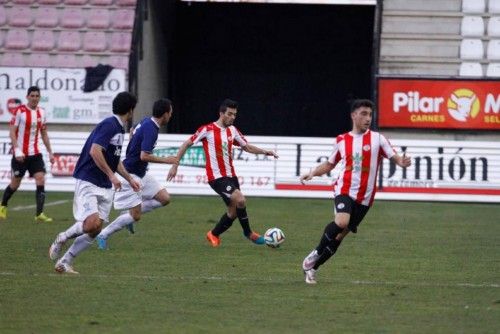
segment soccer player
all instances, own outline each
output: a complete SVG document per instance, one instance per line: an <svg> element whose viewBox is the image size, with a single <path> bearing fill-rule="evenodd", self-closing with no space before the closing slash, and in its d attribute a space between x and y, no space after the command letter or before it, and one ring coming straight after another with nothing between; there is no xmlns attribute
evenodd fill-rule
<svg viewBox="0 0 500 334"><path fill-rule="evenodd" d="M120 160L121 151L124 138L124 124L131 119L137 100L135 96L127 92L121 92L113 99L112 106L113 115L100 122L91 133L86 141L76 165L73 176L76 180L73 208L73 212L76 222L64 232L59 233L49 249L49 257L53 260L58 259L60 251L67 240L76 238L65 254L55 263L55 270L59 273L79 274L72 268L72 263L75 257L90 246L101 230L103 221L108 221L113 199L113 188L119 192L122 187L122 181L115 175L116 171L128 182L134 191L139 191L140 185L126 170Z"/></svg>
<svg viewBox="0 0 500 334"><path fill-rule="evenodd" d="M126 227L133 233L133 223L139 221L142 213L146 213L160 207L165 206L170 203L170 196L166 189L151 175L147 171L149 162L155 163L174 164L178 163L176 156L160 157L153 155L153 150L156 144L160 127L168 123L173 113L172 102L166 98L155 101L153 108L152 117L144 118L133 130L131 139L127 147L126 158L123 162L124 167L141 186L141 191L135 192L131 187L121 180L123 184L121 191L116 193L114 199L114 207L118 210L126 210L104 229L101 232L97 237L98 248L103 250L107 248L107 239L114 233Z"/></svg>
<svg viewBox="0 0 500 334"><path fill-rule="evenodd" d="M10 134L13 156L11 161L12 177L11 181L4 191L0 208L0 219L7 219L7 206L9 200L19 187L27 170L29 173L30 177L34 177L36 185L36 209L35 222L52 222L52 219L45 215L43 211L45 199L45 174L46 172L42 154L39 147L39 138L41 137L48 153L50 163L54 163L54 159L47 130L46 118L45 111L38 106L41 97L40 90L37 86L30 86L27 91L27 104L20 105L15 111L10 123Z"/></svg>
<svg viewBox="0 0 500 334"><path fill-rule="evenodd" d="M223 214L216 226L206 234L206 238L213 247L218 247L220 243L220 235L230 228L234 220L238 218L242 228L244 236L256 244L265 244L264 238L257 233L251 230L246 209L246 200L242 192L233 166L232 151L233 145L241 146L244 151L255 154L262 154L278 158L277 154L273 151L261 149L250 144L233 124L237 114L238 103L229 99L225 99L219 109L219 117L217 121L200 127L193 135L182 144L178 151L177 158L179 162L187 149L194 144L201 141L203 145L206 161L205 169L209 184L216 193L220 195L227 207L227 212ZM178 165L174 164L170 170L166 180L172 180L176 175Z"/></svg>
<svg viewBox="0 0 500 334"><path fill-rule="evenodd" d="M388 141L382 134L370 130L374 105L370 100L354 100L351 109L352 131L338 136L333 146L333 152L328 160L319 165L308 173L301 176L299 180L303 183L310 180L314 177L323 175L329 172L341 161L342 168L334 185L334 206L335 210L334 221L326 225L318 246L304 259L302 267L305 274L305 282L309 284L316 284L316 275L318 268L334 255L343 239L350 231L356 233L357 229L373 202L376 190L376 183L377 173L382 157L388 158L400 167L407 167L411 165L410 157L398 155Z"/></svg>

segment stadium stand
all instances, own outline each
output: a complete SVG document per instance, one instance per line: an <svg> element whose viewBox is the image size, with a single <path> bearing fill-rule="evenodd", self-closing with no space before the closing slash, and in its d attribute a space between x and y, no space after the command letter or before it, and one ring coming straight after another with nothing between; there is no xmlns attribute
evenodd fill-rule
<svg viewBox="0 0 500 334"><path fill-rule="evenodd" d="M500 0L489 0L488 12L491 14L500 14Z"/></svg>
<svg viewBox="0 0 500 334"><path fill-rule="evenodd" d="M493 37L500 37L500 16L494 16L489 19L487 31L488 36Z"/></svg>
<svg viewBox="0 0 500 334"><path fill-rule="evenodd" d="M4 66L36 66L71 67L94 66L100 63L111 63L128 71L128 64L129 56L132 50L132 38L137 0L0 0L4 4L0 8L0 63Z"/></svg>
<svg viewBox="0 0 500 334"><path fill-rule="evenodd" d="M487 68L486 75L488 77L500 77L500 63L489 63Z"/></svg>
<svg viewBox="0 0 500 334"><path fill-rule="evenodd" d="M462 59L473 60L479 60L483 58L484 54L484 49L482 41L479 39L463 39L460 46L460 58Z"/></svg>
<svg viewBox="0 0 500 334"><path fill-rule="evenodd" d="M462 11L465 13L484 13L486 8L486 4L485 0L463 0L462 7Z"/></svg>
<svg viewBox="0 0 500 334"><path fill-rule="evenodd" d="M490 60L496 60L494 61L500 60L500 39L498 40L490 40L489 44L488 42L487 54L487 58Z"/></svg>
<svg viewBox="0 0 500 334"><path fill-rule="evenodd" d="M461 27L461 32L462 36L467 37L482 37L484 34L484 21L482 17L478 16L465 16L462 18Z"/></svg>

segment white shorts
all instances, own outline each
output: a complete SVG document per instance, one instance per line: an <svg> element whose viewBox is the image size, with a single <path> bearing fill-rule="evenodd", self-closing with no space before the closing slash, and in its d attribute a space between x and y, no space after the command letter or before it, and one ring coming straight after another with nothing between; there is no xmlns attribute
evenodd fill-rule
<svg viewBox="0 0 500 334"><path fill-rule="evenodd" d="M76 221L83 221L91 215L97 213L99 214L99 218L106 222L108 222L112 204L114 190L111 188L102 188L84 180L76 179L73 207L73 214Z"/></svg>
<svg viewBox="0 0 500 334"><path fill-rule="evenodd" d="M130 185L124 178L119 175L117 176L122 184L122 187L120 191L115 192L114 199L114 208L117 210L122 210L129 209L141 204L145 200L153 199L159 191L165 188L151 175L147 174L142 178L141 178L134 174L130 174L134 179L141 184L141 189L139 192L135 192Z"/></svg>

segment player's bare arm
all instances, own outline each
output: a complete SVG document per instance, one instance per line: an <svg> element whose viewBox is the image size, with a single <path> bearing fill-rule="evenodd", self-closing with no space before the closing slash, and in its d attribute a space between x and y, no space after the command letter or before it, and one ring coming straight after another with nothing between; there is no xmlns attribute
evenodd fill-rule
<svg viewBox="0 0 500 334"><path fill-rule="evenodd" d="M132 177L128 172L121 161L119 161L117 168L117 173L121 175L124 179L126 179L129 184L131 185L132 189L136 192L140 190L141 186L141 184Z"/></svg>
<svg viewBox="0 0 500 334"><path fill-rule="evenodd" d="M193 145L193 143L191 139L187 139L180 147L176 157L178 163L174 163L170 169L168 174L167 177L167 181L170 181L176 176L177 172L177 167L183 156L189 147Z"/></svg>
<svg viewBox="0 0 500 334"><path fill-rule="evenodd" d="M395 154L390 160L396 164L397 165L403 168L411 166L411 157L405 155L404 153L401 157L399 154Z"/></svg>
<svg viewBox="0 0 500 334"><path fill-rule="evenodd" d="M263 154L267 156L272 156L275 158L279 158L279 157L276 152L275 152L271 150L265 150L250 144L248 144L241 148L245 151L249 153L256 154Z"/></svg>
<svg viewBox="0 0 500 334"><path fill-rule="evenodd" d="M16 135L18 128L18 126L14 125L10 125L9 130L10 140L11 138L12 149L16 160L20 162L23 162L25 157L23 152L22 151L18 146L17 136Z"/></svg>
<svg viewBox="0 0 500 334"><path fill-rule="evenodd" d="M142 161L147 162L155 163L172 164L178 164L178 161L177 156L158 157L153 154L150 153L145 151L141 151L140 158Z"/></svg>
<svg viewBox="0 0 500 334"><path fill-rule="evenodd" d="M107 175L113 186L115 190L121 190L121 183L111 169L107 163L104 156L103 152L103 147L97 144L93 143L90 150L90 154L96 165L101 171Z"/></svg>
<svg viewBox="0 0 500 334"><path fill-rule="evenodd" d="M308 173L301 176L300 175L300 180L302 184L305 184L305 181L309 181L310 180L314 177L323 175L331 171L336 166L328 161L326 161L317 166Z"/></svg>
<svg viewBox="0 0 500 334"><path fill-rule="evenodd" d="M49 155L49 160L52 165L55 161L55 160L48 135L47 127L45 126L44 125L41 129L41 134L42 140L46 148Z"/></svg>

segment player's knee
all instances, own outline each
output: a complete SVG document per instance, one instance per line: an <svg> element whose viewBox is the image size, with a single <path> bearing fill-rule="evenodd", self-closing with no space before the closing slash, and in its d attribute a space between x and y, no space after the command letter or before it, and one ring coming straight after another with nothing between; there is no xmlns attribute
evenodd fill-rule
<svg viewBox="0 0 500 334"><path fill-rule="evenodd" d="M170 195L168 194L166 194L160 201L160 203L164 206L168 205L170 203L171 199Z"/></svg>
<svg viewBox="0 0 500 334"><path fill-rule="evenodd" d="M141 212L139 211L134 211L130 212L131 217L136 221L136 222L140 220L141 216Z"/></svg>
<svg viewBox="0 0 500 334"><path fill-rule="evenodd" d="M340 219L336 219L335 222L336 225L343 229L347 228L348 224L348 221L347 221Z"/></svg>
<svg viewBox="0 0 500 334"><path fill-rule="evenodd" d="M102 227L102 223L100 219L97 215L91 215L93 216L87 218L84 222L83 227L84 232L88 234L92 237L97 236L100 232Z"/></svg>

